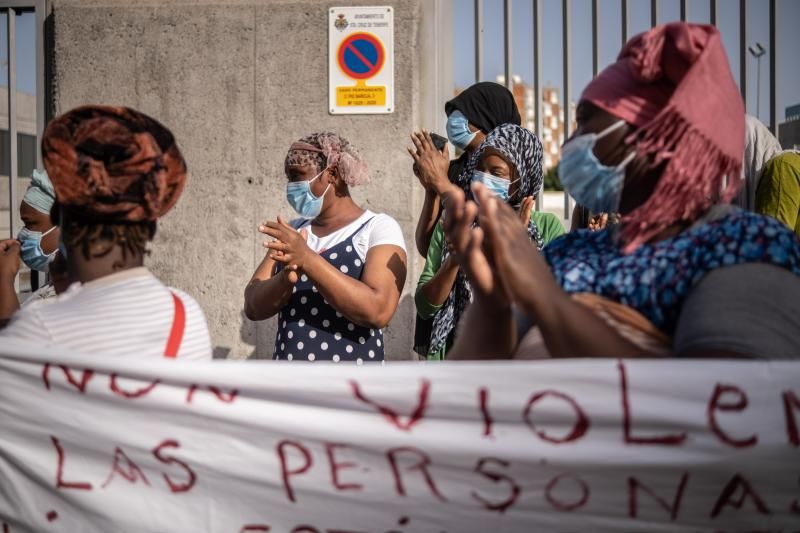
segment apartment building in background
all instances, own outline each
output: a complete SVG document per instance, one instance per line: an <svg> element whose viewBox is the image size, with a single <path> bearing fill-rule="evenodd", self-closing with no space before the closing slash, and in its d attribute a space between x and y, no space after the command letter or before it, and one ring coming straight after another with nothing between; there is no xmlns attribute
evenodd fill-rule
<svg viewBox="0 0 800 533"><path fill-rule="evenodd" d="M560 158L560 152L561 146L564 142L564 134L563 105L561 101L559 88L547 85L542 90L542 132L536 132L536 108L533 87L525 83L520 76L514 75L512 92L521 115L522 126L538 134L543 146L543 167L545 171L557 165ZM571 131L575 130L575 103L571 102ZM504 75L496 78L497 83L505 84ZM464 88L456 88L453 94L458 95Z"/></svg>
<svg viewBox="0 0 800 533"><path fill-rule="evenodd" d="M779 142L784 149L792 149L796 150L800 149L800 104L796 104L785 109L785 122L779 124L778 132Z"/></svg>
<svg viewBox="0 0 800 533"><path fill-rule="evenodd" d="M512 91L521 115L523 127L537 133L543 145L543 167L545 171L557 165L565 138L563 107L559 88L546 84L542 89L542 132L536 132L536 108L533 87L524 82L520 76L514 75L513 80L513 86ZM571 125L570 132L575 130L575 104L571 102ZM505 76L498 76L496 82L505 84Z"/></svg>

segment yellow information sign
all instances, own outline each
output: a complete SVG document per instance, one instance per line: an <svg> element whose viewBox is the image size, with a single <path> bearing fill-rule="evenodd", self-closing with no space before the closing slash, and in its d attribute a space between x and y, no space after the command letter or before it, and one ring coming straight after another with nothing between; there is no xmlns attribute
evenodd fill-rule
<svg viewBox="0 0 800 533"><path fill-rule="evenodd" d="M336 87L336 106L386 106L386 87L382 86L378 87L359 85L352 87Z"/></svg>

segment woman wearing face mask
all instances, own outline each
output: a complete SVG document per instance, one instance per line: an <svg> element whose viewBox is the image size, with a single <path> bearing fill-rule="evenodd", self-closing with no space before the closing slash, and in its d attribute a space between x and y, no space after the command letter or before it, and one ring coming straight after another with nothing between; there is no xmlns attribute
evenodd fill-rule
<svg viewBox="0 0 800 533"><path fill-rule="evenodd" d="M287 200L301 218L288 223L280 218L259 227L259 231L275 239L263 244L269 251L245 289L245 313L250 320L263 320L278 314L278 328L273 359L294 361L375 362L384 360L383 328L389 323L398 305L406 274L406 250L401 228L392 217L362 209L351 198L349 188L366 183L369 178L368 166L348 141L334 133L324 132L310 135L292 144L286 157Z"/></svg>
<svg viewBox="0 0 800 533"><path fill-rule="evenodd" d="M427 255L429 244L441 211L440 204L442 196L464 171L470 157L483 142L487 134L501 124L521 125L521 118L512 93L505 87L493 82L480 82L471 86L445 104L445 112L447 116L447 134L449 141L463 154L457 159L450 162L448 152L440 153L427 153L420 159L418 177L425 190L425 198L416 229L415 237L417 249L423 257ZM412 140L417 144L421 138L421 133L413 133ZM409 148L412 157L416 157L416 152Z"/></svg>
<svg viewBox="0 0 800 533"><path fill-rule="evenodd" d="M49 264L53 261L58 251L59 231L57 226L50 220L50 212L54 203L55 197L54 191L46 172L34 170L30 185L20 206L20 216L24 224L18 235L18 239L21 244L21 257L24 263L32 270L47 272Z"/></svg>
<svg viewBox="0 0 800 533"><path fill-rule="evenodd" d="M529 131L516 125L506 124L492 130L472 157L464 172L456 181L456 185L469 195L470 183L481 183L500 201L516 209L520 227L525 228L530 239L539 249L564 233L564 229L557 217L551 214L532 211L533 194L540 189L542 181L542 145L538 138ZM471 288L465 276L459 272L459 265L445 241L441 223L434 230L424 271L420 278L415 299L419 316L424 319L434 318L427 354L427 359L444 359L453 338L460 316L471 298ZM431 150L427 135L423 135L417 151L423 154Z"/></svg>
<svg viewBox="0 0 800 533"><path fill-rule="evenodd" d="M724 205L713 205L722 189L725 203L735 198L740 180L730 180L723 189L724 177L740 175L744 136L744 109L718 31L712 26L672 22L635 37L623 49L617 60L586 87L577 111L578 128L563 150L558 172L567 191L592 211L621 212L619 227L570 233L540 254L518 227L508 223L516 215L478 186L479 207L456 192L448 202L445 229L474 287L475 299L452 353L453 358L531 356L527 343L518 351L511 306L521 309L536 323L546 352L552 356L588 356L797 357L800 340L800 241L778 221ZM471 219L479 213L480 231L471 229Z"/></svg>
<svg viewBox="0 0 800 533"><path fill-rule="evenodd" d="M514 97L506 87L492 82L479 82L466 89L444 105L447 118L446 130L450 143L463 153L451 162L447 146L443 151L430 151L422 152L409 148L409 152L417 163L415 173L425 190L425 197L415 232L415 240L418 252L424 257L428 255L431 239L441 214L441 202L446 192L464 171L470 157L484 140L487 134L502 123L520 125L521 119ZM426 355L432 331L432 319L425 320L418 314L416 318L414 337L414 350L421 355ZM411 137L415 145L420 145L426 132L414 132Z"/></svg>
<svg viewBox="0 0 800 533"><path fill-rule="evenodd" d="M211 360L212 350L204 313L192 297L182 291L166 286L144 266L149 244L154 239L158 220L174 206L183 191L187 176L186 164L171 132L156 120L133 109L122 107L89 105L76 108L52 120L43 133L42 156L57 197L52 219L59 221L59 255L64 257L71 284L64 294L49 301L35 302L16 313L0 337L16 338L79 352L104 355Z"/></svg>
<svg viewBox="0 0 800 533"><path fill-rule="evenodd" d="M52 223L50 213L55 201L55 192L46 171L34 170L29 187L20 205L20 216L25 226L20 230L17 239L0 242L3 253L3 268L0 268L0 325L5 324L19 307L19 303L14 286L20 258L33 271L48 272L51 280L29 297L26 303L51 298L65 291L68 285L65 262L57 250L60 233L58 227Z"/></svg>

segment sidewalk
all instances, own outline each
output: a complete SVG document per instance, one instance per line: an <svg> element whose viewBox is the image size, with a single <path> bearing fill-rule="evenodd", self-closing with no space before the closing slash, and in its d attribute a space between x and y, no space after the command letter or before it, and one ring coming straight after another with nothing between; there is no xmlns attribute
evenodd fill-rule
<svg viewBox="0 0 800 533"><path fill-rule="evenodd" d="M564 203L565 193L560 191L545 191L542 196L542 203L541 210L552 213L558 217L566 229L569 231L570 223L565 216ZM570 205L569 210L571 216L571 211L574 206L574 201L570 200Z"/></svg>

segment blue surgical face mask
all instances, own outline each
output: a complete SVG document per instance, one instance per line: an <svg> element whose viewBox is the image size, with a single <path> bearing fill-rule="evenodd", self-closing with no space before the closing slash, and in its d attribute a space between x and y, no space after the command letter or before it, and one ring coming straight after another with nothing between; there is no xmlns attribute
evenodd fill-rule
<svg viewBox="0 0 800 533"><path fill-rule="evenodd" d="M505 203L507 203L509 199L509 190L511 185L519 180L510 181L479 170L475 170L470 181L480 183L482 184L499 199Z"/></svg>
<svg viewBox="0 0 800 533"><path fill-rule="evenodd" d="M310 188L311 183L317 179L324 173L326 169L322 169L324 170L311 179L303 181L287 183L287 201L300 216L307 219L313 219L319 215L323 206L324 197L330 187L330 183L322 195L318 197L314 195Z"/></svg>
<svg viewBox="0 0 800 533"><path fill-rule="evenodd" d="M602 164L597 158L593 150L598 140L624 125L624 121L620 120L599 133L590 133L574 137L563 145L561 158L558 164L559 179L567 192L581 205L596 213L614 213L618 212L625 175L625 168L635 157L635 151L630 153L618 166L610 167Z"/></svg>
<svg viewBox="0 0 800 533"><path fill-rule="evenodd" d="M446 128L448 138L454 146L462 150L466 150L467 146L474 140L477 134L469 129L469 120L459 111L455 109L448 117Z"/></svg>
<svg viewBox="0 0 800 533"><path fill-rule="evenodd" d="M33 231L23 227L20 231L17 238L21 244L21 257L24 263L31 269L43 272L47 272L49 263L53 261L58 250L57 249L49 254L44 253L41 247L41 241L44 236L53 231L58 227L54 226L44 233Z"/></svg>

